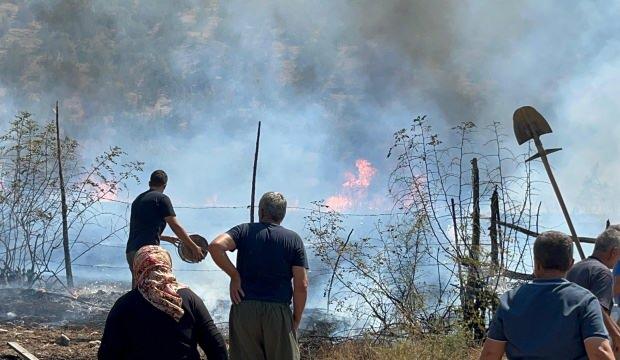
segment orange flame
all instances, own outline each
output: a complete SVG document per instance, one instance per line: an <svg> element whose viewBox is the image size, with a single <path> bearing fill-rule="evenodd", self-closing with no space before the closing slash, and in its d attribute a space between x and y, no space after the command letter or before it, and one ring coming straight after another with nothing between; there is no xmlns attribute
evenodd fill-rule
<svg viewBox="0 0 620 360"><path fill-rule="evenodd" d="M367 189L370 185L373 178L376 175L377 171L368 160L362 159L356 160L357 174L353 174L352 172L346 172L345 177L346 181L342 184L342 189L341 193L330 197L326 199L325 204L330 208L336 211L348 210L357 206L367 197Z"/></svg>
<svg viewBox="0 0 620 360"><path fill-rule="evenodd" d="M356 188L365 189L369 187L372 179L377 171L368 160L362 159L358 159L356 162L356 166L358 171L358 175L356 176L350 172L346 172L345 176L347 180L342 187L355 189Z"/></svg>

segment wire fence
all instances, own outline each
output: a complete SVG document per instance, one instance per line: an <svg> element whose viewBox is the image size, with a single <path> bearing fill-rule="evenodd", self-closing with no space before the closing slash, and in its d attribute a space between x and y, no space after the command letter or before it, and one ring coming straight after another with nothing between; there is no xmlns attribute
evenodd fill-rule
<svg viewBox="0 0 620 360"><path fill-rule="evenodd" d="M180 209L199 210L228 209L244 209L249 211L251 205L206 205L202 206L184 205L174 205L174 208ZM391 212L369 213L358 213L342 212L332 209L326 208L324 212L331 210L335 211L339 214L346 217L376 217L400 215L406 215L406 212ZM319 210L318 206L314 208L299 206L287 206L287 210L297 210L310 212ZM127 200L109 199L105 199L106 202L113 202L131 206L132 202Z"/></svg>

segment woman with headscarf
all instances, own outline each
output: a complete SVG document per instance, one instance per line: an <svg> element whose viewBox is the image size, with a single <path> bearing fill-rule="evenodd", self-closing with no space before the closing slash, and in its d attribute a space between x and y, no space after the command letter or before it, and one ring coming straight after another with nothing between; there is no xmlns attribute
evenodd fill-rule
<svg viewBox="0 0 620 360"><path fill-rule="evenodd" d="M136 280L136 287L116 301L108 316L98 354L99 360L123 360L158 359L173 360L177 359L200 360L197 344L201 347L209 360L228 359L225 341L213 321L203 301L186 286L177 282L172 270L170 253L158 246L149 245L140 248L136 254L133 265L134 276Z"/></svg>

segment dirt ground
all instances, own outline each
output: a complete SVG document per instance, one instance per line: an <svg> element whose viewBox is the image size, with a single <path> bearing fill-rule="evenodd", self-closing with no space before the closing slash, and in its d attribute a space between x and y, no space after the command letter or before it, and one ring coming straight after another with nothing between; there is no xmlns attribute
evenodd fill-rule
<svg viewBox="0 0 620 360"><path fill-rule="evenodd" d="M19 359L16 352L7 345L7 342L17 342L41 360L49 359L60 360L78 360L95 359L99 345L102 329L98 327L80 326L64 326L56 327L36 325L29 325L27 326L8 323L0 323L0 359ZM55 342L63 333L70 339L69 346L61 346Z"/></svg>
<svg viewBox="0 0 620 360"><path fill-rule="evenodd" d="M50 359L69 359L74 360L95 359L108 310L114 302L124 291L121 285L115 284L99 284L95 283L78 291L73 295L57 292L50 292L40 289L0 288L0 359L18 359L17 353L8 346L6 342L17 342L41 360ZM64 333L70 340L68 346L61 346L55 342Z"/></svg>

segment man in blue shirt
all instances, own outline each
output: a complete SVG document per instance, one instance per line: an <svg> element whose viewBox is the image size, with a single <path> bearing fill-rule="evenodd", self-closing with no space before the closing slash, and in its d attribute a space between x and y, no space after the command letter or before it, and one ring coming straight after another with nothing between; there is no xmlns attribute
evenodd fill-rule
<svg viewBox="0 0 620 360"><path fill-rule="evenodd" d="M261 360L283 359L298 360L300 356L296 333L300 323L306 300L308 283L306 271L308 265L304 245L298 234L280 225L286 213L286 200L282 194L274 192L265 193L259 203L259 223L249 223L238 225L216 238L209 246L209 250L215 263L230 276L230 295L232 303L229 320L230 347L230 360L256 359ZM237 250L236 266L232 264L225 252ZM290 308L292 298L293 312Z"/></svg>
<svg viewBox="0 0 620 360"><path fill-rule="evenodd" d="M566 272L573 265L572 240L568 236L560 232L550 231L539 235L534 244L534 280L506 293L501 297L499 306L490 326L480 359L489 360L500 360L505 353L509 359L603 359L610 360L614 359L604 324L600 305L596 297L587 290L565 279Z"/></svg>
<svg viewBox="0 0 620 360"><path fill-rule="evenodd" d="M613 280L614 278L613 286L614 300L617 305L620 304L620 261L618 261L613 269ZM612 316L618 324L620 320L620 310L616 306L612 311Z"/></svg>

